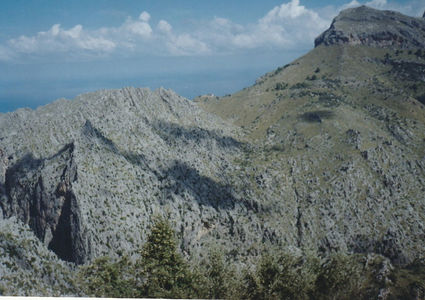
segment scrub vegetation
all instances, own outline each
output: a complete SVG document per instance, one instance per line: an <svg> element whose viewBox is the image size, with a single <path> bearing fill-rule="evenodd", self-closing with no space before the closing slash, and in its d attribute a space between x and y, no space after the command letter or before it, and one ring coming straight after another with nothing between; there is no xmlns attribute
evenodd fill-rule
<svg viewBox="0 0 425 300"><path fill-rule="evenodd" d="M418 260L406 266L393 266L387 258L376 254L350 254L336 253L321 257L305 253L297 254L286 251L264 251L255 263L243 266L234 264L221 251L212 249L202 261L197 264L185 259L178 249L174 231L168 221L162 218L157 218L145 244L141 248L137 259L132 260L125 256L115 260L105 257L99 258L89 265L81 267L76 281L86 295L100 297L141 297L174 298L285 299L377 299L381 297L388 299L422 299L425 295L425 260Z"/></svg>

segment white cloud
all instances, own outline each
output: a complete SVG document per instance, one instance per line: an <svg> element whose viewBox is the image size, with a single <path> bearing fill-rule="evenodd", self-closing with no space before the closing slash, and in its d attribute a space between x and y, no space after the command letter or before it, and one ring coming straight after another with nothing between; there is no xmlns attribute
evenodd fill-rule
<svg viewBox="0 0 425 300"><path fill-rule="evenodd" d="M207 44L195 38L189 34L182 34L180 35L172 35L167 42L167 47L170 52L170 54L175 55L181 56L194 55L203 55L211 53L211 52Z"/></svg>
<svg viewBox="0 0 425 300"><path fill-rule="evenodd" d="M164 20L160 20L157 27L158 27L158 30L163 33L171 33L172 29L172 27L168 22Z"/></svg>
<svg viewBox="0 0 425 300"><path fill-rule="evenodd" d="M322 31L328 27L330 21L322 18L315 12L306 8L300 4L299 0L293 0L289 2L275 7L255 23L250 25L244 26L236 24L227 19L219 18L215 18L208 28L201 31L197 36L203 40L207 40L215 47L224 48L228 51L235 49L271 48L278 49L288 49L300 46L305 47L311 46L315 37Z"/></svg>
<svg viewBox="0 0 425 300"><path fill-rule="evenodd" d="M204 42L187 33L177 34L173 32L173 28L168 22L164 20L159 20L157 27L159 33L158 38L159 44L165 44L165 48L169 55L177 56L198 55L203 55L211 53L208 45ZM167 53L164 53L164 47L161 48L158 53L167 54Z"/></svg>
<svg viewBox="0 0 425 300"><path fill-rule="evenodd" d="M300 1L298 0L292 0L291 2L284 4L283 3L280 7L278 6L271 10L262 20L264 22L269 22L278 19L287 18L294 19L299 17L305 14L311 14L311 12L305 8L306 7L300 5Z"/></svg>
<svg viewBox="0 0 425 300"><path fill-rule="evenodd" d="M145 22L141 22L135 21L136 22L131 21L126 24L125 29L129 31L130 34L132 34L140 36L146 38L150 37L152 33L152 29L149 24Z"/></svg>
<svg viewBox="0 0 425 300"><path fill-rule="evenodd" d="M62 29L60 24L55 24L47 32L40 32L36 35L31 37L23 36L8 41L8 45L10 49L18 53L22 53L29 54L34 53L38 54L47 53L45 54L81 50L85 50L99 52L107 52L112 50L117 46L114 42L104 37L93 35L84 31L82 25L77 25L68 30Z"/></svg>
<svg viewBox="0 0 425 300"><path fill-rule="evenodd" d="M303 44L308 43L312 43L314 38L329 26L329 21L322 18L315 12L306 8L300 4L300 0L292 0L292 1L275 8L269 12L266 16L259 20L260 30L260 35L268 37L269 43L276 39L281 46L292 46L299 43Z"/></svg>
<svg viewBox="0 0 425 300"><path fill-rule="evenodd" d="M99 38L88 36L88 37L81 39L77 42L77 45L82 49L89 50L102 51L100 52L108 51L106 52L113 50L116 46L116 44L112 41L99 37Z"/></svg>
<svg viewBox="0 0 425 300"><path fill-rule="evenodd" d="M373 1L366 2L365 5L380 9L381 9L385 8L388 4L386 0L371 0Z"/></svg>
<svg viewBox="0 0 425 300"><path fill-rule="evenodd" d="M76 26L67 31L64 31L64 34L69 36L70 37L74 39L77 39L80 35L82 31L82 25L76 25Z"/></svg>
<svg viewBox="0 0 425 300"><path fill-rule="evenodd" d="M361 5L361 3L360 3L356 0L352 0L352 1L346 4L343 5L338 9L341 10L349 8L357 7ZM333 13L335 13L334 11Z"/></svg>
<svg viewBox="0 0 425 300"><path fill-rule="evenodd" d="M147 23L148 21L149 23L150 17L151 17L149 13L145 11L144 11L140 14L139 19L142 21Z"/></svg>

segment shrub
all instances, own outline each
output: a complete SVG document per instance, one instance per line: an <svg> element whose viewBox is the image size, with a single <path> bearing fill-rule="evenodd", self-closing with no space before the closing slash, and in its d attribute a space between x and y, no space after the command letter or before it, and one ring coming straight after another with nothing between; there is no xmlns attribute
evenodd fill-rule
<svg viewBox="0 0 425 300"><path fill-rule="evenodd" d="M307 88L308 86L308 84L304 82L299 82L301 83L297 83L290 87L292 88L289 89L300 89Z"/></svg>
<svg viewBox="0 0 425 300"><path fill-rule="evenodd" d="M111 297L115 298L122 297L133 297L137 294L136 283L134 280L134 268L126 257L117 262L112 262L109 257L101 257L96 259L93 263L87 266L81 267L77 275L77 280L85 293L90 296L99 297Z"/></svg>
<svg viewBox="0 0 425 300"><path fill-rule="evenodd" d="M276 84L275 89L276 90L285 90L288 86L288 84L283 82L280 82Z"/></svg>
<svg viewBox="0 0 425 300"><path fill-rule="evenodd" d="M255 299L309 299L314 291L319 263L318 259L313 259L309 257L304 257L286 253L280 253L276 254L264 254L256 267L255 273L245 272L243 279L243 283L245 286L242 298Z"/></svg>
<svg viewBox="0 0 425 300"><path fill-rule="evenodd" d="M359 270L361 269L361 265L352 257L341 254L333 254L331 257L327 258L321 266L319 274L316 283L316 299L353 299L355 298L360 299L359 293L361 289L361 272L359 275Z"/></svg>
<svg viewBox="0 0 425 300"><path fill-rule="evenodd" d="M201 297L214 299L233 298L238 294L237 288L238 284L238 279L236 275L236 270L231 265L227 264L221 251L217 249L209 250L208 257L201 262L201 266L200 275L203 280L202 284L204 291L204 295Z"/></svg>
<svg viewBox="0 0 425 300"><path fill-rule="evenodd" d="M397 268L393 273L391 278L395 285L391 288L391 293L389 299L425 299L425 259L417 260L403 268Z"/></svg>

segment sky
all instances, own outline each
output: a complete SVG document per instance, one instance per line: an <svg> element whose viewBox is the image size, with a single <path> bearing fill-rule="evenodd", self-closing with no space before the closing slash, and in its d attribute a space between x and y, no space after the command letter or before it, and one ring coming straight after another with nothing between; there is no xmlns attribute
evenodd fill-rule
<svg viewBox="0 0 425 300"><path fill-rule="evenodd" d="M256 78L303 55L313 48L315 37L328 28L332 20L342 9L363 5L381 9L392 9L414 17L422 16L425 9L425 0L372 0L368 1L348 0L319 1L315 0L239 0L233 1L177 0L71 0L0 0L0 112L8 112L23 107L35 108L61 98L71 99L82 93L103 89L121 88L126 86L158 88L169 88L190 99L202 94L223 95L233 93L254 83Z"/></svg>

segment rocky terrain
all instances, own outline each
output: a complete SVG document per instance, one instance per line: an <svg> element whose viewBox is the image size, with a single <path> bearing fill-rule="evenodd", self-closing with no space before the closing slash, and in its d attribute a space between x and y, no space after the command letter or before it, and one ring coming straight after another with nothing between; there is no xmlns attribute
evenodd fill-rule
<svg viewBox="0 0 425 300"><path fill-rule="evenodd" d="M254 151L247 153L245 176L259 179L253 184L263 200L283 212L289 231L283 235L294 237L287 242L302 249L309 248L325 251L341 251L378 252L400 263L410 261L423 251L424 244L425 114L425 56L421 48L412 47L417 39L425 34L424 27L412 26L411 31L400 44L380 44L379 38L366 44L342 43L331 34L336 29L346 35L345 28L362 31L364 35L373 37L375 33L390 28L378 23L391 15L395 23L425 24L423 19L403 16L392 12L379 11L365 7L345 10L335 19L331 28L318 38L316 48L301 58L258 79L256 84L229 97L217 98L207 96L197 99L200 106L243 128L247 138L257 145ZM268 198L271 191L281 193Z"/></svg>
<svg viewBox="0 0 425 300"><path fill-rule="evenodd" d="M364 45L376 47L384 47L388 48L395 47L406 49L411 48L425 48L425 19L417 18L412 18L393 11L380 11L364 6L343 10L333 21L329 29L320 35L315 41L315 46L324 45L346 44L351 45Z"/></svg>
<svg viewBox="0 0 425 300"><path fill-rule="evenodd" d="M155 90L132 88L96 92L79 96L73 100L59 100L36 110L22 109L0 116L0 252L0 294L77 294L69 277L76 265L85 264L100 256L136 255L156 215L162 215L171 220L178 233L180 248L185 256L196 261L204 255L204 249L212 246L221 248L230 259L243 263L258 256L264 248L285 248L295 253L311 252L321 255L337 252L376 253L388 258L394 264L406 264L420 257L425 251L425 64L425 23L423 19L362 7L343 11L333 22L330 29L317 38L315 49L297 60L258 79L255 85L228 97L203 96L191 102L166 89Z"/></svg>

